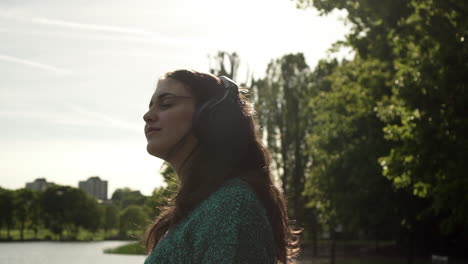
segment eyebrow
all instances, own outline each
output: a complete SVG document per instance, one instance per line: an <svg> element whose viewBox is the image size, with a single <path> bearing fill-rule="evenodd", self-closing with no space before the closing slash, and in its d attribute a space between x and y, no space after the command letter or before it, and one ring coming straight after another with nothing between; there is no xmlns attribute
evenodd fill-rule
<svg viewBox="0 0 468 264"><path fill-rule="evenodd" d="M157 96L158 101L159 100L164 99L164 98L170 96L168 97L172 97L172 96L176 97L176 95L168 92L164 93L163 93ZM153 104L153 101L151 100L149 104L149 107L150 109Z"/></svg>

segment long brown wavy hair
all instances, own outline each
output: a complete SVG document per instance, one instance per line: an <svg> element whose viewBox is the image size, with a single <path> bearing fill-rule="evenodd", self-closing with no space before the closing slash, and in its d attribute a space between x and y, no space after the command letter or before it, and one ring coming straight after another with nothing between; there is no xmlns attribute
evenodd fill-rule
<svg viewBox="0 0 468 264"><path fill-rule="evenodd" d="M220 79L214 75L188 70L178 70L164 74L163 78L169 78L179 81L188 87L195 101L195 112L193 118L192 131L198 141L197 145L183 163L183 172L178 179L178 189L174 196L168 198L169 205L161 209L161 213L149 227L145 233L144 242L146 250L149 254L166 233L170 229L182 220L192 210L218 188L227 180L234 177L239 177L250 185L265 208L274 235L276 260L286 264L294 261L300 251L299 236L302 230L292 226L288 218L285 197L272 182L270 167L270 154L262 142L258 126L254 116L254 111L251 104L242 92L233 100L224 100L210 111L209 106L224 96L225 89ZM184 138L176 145L183 144Z"/></svg>

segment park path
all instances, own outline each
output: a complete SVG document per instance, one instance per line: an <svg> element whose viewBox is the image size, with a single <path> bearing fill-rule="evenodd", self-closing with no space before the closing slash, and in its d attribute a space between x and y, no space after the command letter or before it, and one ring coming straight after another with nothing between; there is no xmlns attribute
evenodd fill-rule
<svg viewBox="0 0 468 264"><path fill-rule="evenodd" d="M317 257L313 257L313 253L311 248L305 247L304 246L301 253L297 259L297 264L328 264L329 262L329 258L327 257L321 256Z"/></svg>
<svg viewBox="0 0 468 264"><path fill-rule="evenodd" d="M329 261L328 259L318 258L305 258L303 259L298 259L296 263L299 264L325 264L329 263Z"/></svg>
<svg viewBox="0 0 468 264"><path fill-rule="evenodd" d="M329 256L330 248L328 245L319 245L318 250L318 256L313 256L313 252L312 248L308 246L304 246L297 260L296 264L326 264L330 263L330 254ZM335 250L335 254L336 258L341 258L345 257L365 255L372 251L373 249L372 245L361 245L357 246L349 245L345 246L341 245L337 245Z"/></svg>

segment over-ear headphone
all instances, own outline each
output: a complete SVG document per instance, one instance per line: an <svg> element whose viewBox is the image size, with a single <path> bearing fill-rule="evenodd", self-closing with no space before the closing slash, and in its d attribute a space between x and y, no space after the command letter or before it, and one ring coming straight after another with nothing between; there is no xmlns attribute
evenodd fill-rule
<svg viewBox="0 0 468 264"><path fill-rule="evenodd" d="M219 78L222 82L225 89L225 92L223 97L209 108L213 108L220 103L225 100L228 100L234 103L238 102L239 98L239 88L237 84L232 80L229 78L225 76L220 76Z"/></svg>
<svg viewBox="0 0 468 264"><path fill-rule="evenodd" d="M238 115L242 114L242 110L240 106L239 89L238 85L231 79L225 76L219 76L224 90L222 98L209 100L201 106L194 116L193 130L196 137L200 140L202 144L215 145L223 145L227 143L225 139L227 137L232 133L236 133L236 122L229 119L234 115Z"/></svg>

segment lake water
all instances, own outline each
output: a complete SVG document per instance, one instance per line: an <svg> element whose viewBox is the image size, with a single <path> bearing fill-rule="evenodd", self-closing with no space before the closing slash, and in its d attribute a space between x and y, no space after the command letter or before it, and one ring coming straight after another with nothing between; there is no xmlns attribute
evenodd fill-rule
<svg viewBox="0 0 468 264"><path fill-rule="evenodd" d="M32 263L37 264L121 264L142 264L146 256L140 255L103 254L103 250L107 248L113 248L128 243L128 241L101 241L97 242L8 242L0 243L0 264L28 264Z"/></svg>

